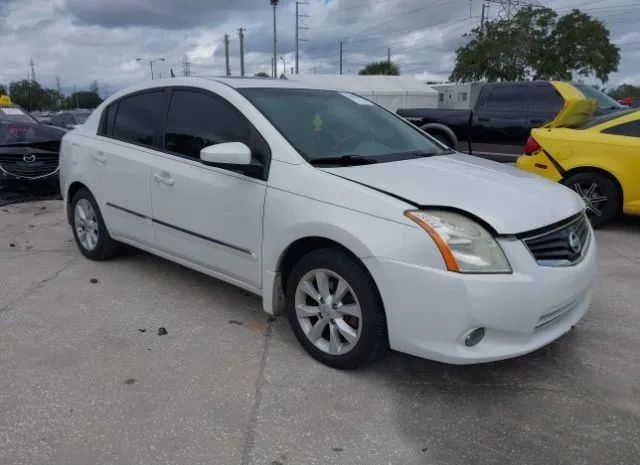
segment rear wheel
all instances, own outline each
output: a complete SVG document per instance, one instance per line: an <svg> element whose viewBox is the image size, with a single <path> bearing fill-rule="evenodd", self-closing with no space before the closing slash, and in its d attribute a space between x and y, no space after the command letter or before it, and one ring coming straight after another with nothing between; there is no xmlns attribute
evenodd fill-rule
<svg viewBox="0 0 640 465"><path fill-rule="evenodd" d="M96 201L92 194L86 189L80 189L72 198L71 204L73 223L72 222L73 233L77 244L82 254L88 258L94 260L103 260L116 255L119 243L115 241L110 237L99 209Z"/></svg>
<svg viewBox="0 0 640 465"><path fill-rule="evenodd" d="M384 354L388 346L387 341L386 322L382 302L374 282L362 264L355 258L338 248L326 248L311 252L302 258L294 267L288 280L286 293L288 318L296 337L308 353L318 360L330 366L341 369L352 369L376 360Z"/></svg>
<svg viewBox="0 0 640 465"><path fill-rule="evenodd" d="M611 179L605 176L595 172L586 172L573 175L563 180L563 184L573 190L581 196L587 207L587 214L593 227L598 227L609 222L615 218L619 212L620 198L617 187Z"/></svg>

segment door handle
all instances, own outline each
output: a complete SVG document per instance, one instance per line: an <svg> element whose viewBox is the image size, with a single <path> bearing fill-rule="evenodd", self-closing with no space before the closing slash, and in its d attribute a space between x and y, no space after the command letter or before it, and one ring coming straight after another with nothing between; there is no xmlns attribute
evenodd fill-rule
<svg viewBox="0 0 640 465"><path fill-rule="evenodd" d="M480 121L486 122L490 121L490 118L488 117L478 117L477 120Z"/></svg>
<svg viewBox="0 0 640 465"><path fill-rule="evenodd" d="M105 156L103 152L100 151L92 154L92 158L96 161L101 162L99 163L104 163L107 161L107 157Z"/></svg>
<svg viewBox="0 0 640 465"><path fill-rule="evenodd" d="M173 178L172 179L168 173L162 173L160 174L155 174L154 176L154 180L159 183L166 184L164 185L172 186L175 184L175 180Z"/></svg>

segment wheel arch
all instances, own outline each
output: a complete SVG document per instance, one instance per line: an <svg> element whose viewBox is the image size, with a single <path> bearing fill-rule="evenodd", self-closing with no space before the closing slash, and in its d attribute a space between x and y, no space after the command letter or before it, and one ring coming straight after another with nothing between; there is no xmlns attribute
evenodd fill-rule
<svg viewBox="0 0 640 465"><path fill-rule="evenodd" d="M617 177L614 174L607 170L599 167L591 166L582 166L578 167L572 168L563 173L562 184L570 177L577 174L586 173L596 173L606 177L610 179L614 184L616 188L619 195L619 203L618 207L620 212L624 204L624 192L621 184Z"/></svg>
<svg viewBox="0 0 640 465"><path fill-rule="evenodd" d="M420 129L421 129L429 134L439 134L444 136L449 140L451 144L451 148L455 149L459 144L458 139L452 129L445 125L440 123L428 123L421 126Z"/></svg>
<svg viewBox="0 0 640 465"><path fill-rule="evenodd" d="M78 181L73 181L69 186L65 198L65 208L66 210L68 223L71 225L73 221L73 215L71 209L71 203L73 198L78 191L84 188L90 191L86 185Z"/></svg>
<svg viewBox="0 0 640 465"><path fill-rule="evenodd" d="M287 281L294 266L301 258L312 251L324 248L333 247L339 249L357 260L363 267L369 275L374 285L376 291L380 296L380 290L371 272L358 254L350 247L337 240L325 236L315 235L308 235L310 236L299 237L288 244L280 253L276 262L274 271L268 273L271 279L265 281L265 286L263 296L263 305L268 314L278 315L284 313L285 309L285 290Z"/></svg>

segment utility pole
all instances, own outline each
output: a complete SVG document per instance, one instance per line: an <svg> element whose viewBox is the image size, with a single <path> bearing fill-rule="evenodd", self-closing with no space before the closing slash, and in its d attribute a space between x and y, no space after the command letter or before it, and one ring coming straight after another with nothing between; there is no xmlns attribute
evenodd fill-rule
<svg viewBox="0 0 640 465"><path fill-rule="evenodd" d="M284 57L282 56L279 58L282 60L283 64L283 75L286 75L286 61Z"/></svg>
<svg viewBox="0 0 640 465"><path fill-rule="evenodd" d="M244 63L244 35L245 29L241 27L241 28L238 29L240 48L240 64L241 76L243 76L243 78L245 74Z"/></svg>
<svg viewBox="0 0 640 465"><path fill-rule="evenodd" d="M309 2L302 2L296 1L296 13L295 36L295 74L299 74L299 41L308 41L305 39L300 39L299 32L302 29L307 31L308 27L304 27L299 25L299 18L303 17L307 17L309 15L301 14L299 12L299 5L305 5Z"/></svg>
<svg viewBox="0 0 640 465"><path fill-rule="evenodd" d="M270 0L270 3L273 7L273 75L273 79L277 79L277 42L276 19L276 8L280 0Z"/></svg>
<svg viewBox="0 0 640 465"><path fill-rule="evenodd" d="M390 47L388 47L387 52L388 58L387 62L389 63L387 64L391 64L391 52Z"/></svg>
<svg viewBox="0 0 640 465"><path fill-rule="evenodd" d="M35 65L32 58L31 58L30 62L31 74L31 80L35 82L36 80L35 70L34 67Z"/></svg>
<svg viewBox="0 0 640 465"><path fill-rule="evenodd" d="M158 61L163 61L164 63L165 59L161 57L160 58L150 59L148 60L150 65L151 77L152 81L154 79L153 64L153 62ZM141 58L136 58L137 63L138 62L145 61L145 59Z"/></svg>
<svg viewBox="0 0 640 465"><path fill-rule="evenodd" d="M342 70L343 66L343 43L344 42L340 41L340 52L339 67L340 71L339 74L341 75L343 74Z"/></svg>
<svg viewBox="0 0 640 465"><path fill-rule="evenodd" d="M226 76L230 76L231 74L229 60L229 35L225 33L224 37L225 57L225 62Z"/></svg>

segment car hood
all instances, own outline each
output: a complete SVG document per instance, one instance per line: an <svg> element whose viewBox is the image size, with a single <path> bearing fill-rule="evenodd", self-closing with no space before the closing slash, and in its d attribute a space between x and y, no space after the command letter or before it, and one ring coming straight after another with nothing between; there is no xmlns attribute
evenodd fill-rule
<svg viewBox="0 0 640 465"><path fill-rule="evenodd" d="M324 171L390 194L422 207L445 207L465 211L485 221L500 234L515 234L540 228L565 219L583 210L584 204L580 197L564 186L507 165L493 162L469 155L456 154L352 167L323 168Z"/></svg>

